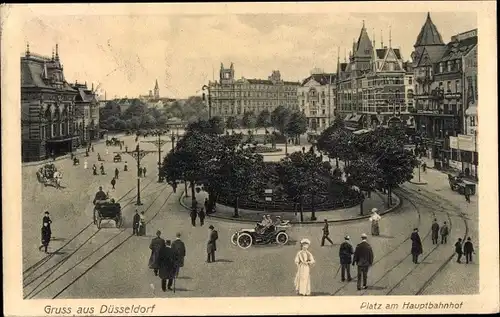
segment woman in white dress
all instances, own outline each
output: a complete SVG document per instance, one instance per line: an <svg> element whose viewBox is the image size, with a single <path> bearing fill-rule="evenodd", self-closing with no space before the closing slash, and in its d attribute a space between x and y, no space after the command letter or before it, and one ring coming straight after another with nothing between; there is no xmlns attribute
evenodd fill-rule
<svg viewBox="0 0 500 317"><path fill-rule="evenodd" d="M87 169L88 167L88 163L86 159L84 161L84 169Z"/></svg>
<svg viewBox="0 0 500 317"><path fill-rule="evenodd" d="M310 268L315 262L313 255L308 251L308 249L311 243L309 239L302 239L300 242L301 246L301 250L297 254L295 258L295 263L297 266L297 271L294 283L297 294L302 295L309 296L311 293Z"/></svg>
<svg viewBox="0 0 500 317"><path fill-rule="evenodd" d="M372 214L369 220L371 221L371 231L373 236L378 236L380 235L379 224L380 219L381 221L381 216L377 213L378 209L377 208L373 208L372 210Z"/></svg>

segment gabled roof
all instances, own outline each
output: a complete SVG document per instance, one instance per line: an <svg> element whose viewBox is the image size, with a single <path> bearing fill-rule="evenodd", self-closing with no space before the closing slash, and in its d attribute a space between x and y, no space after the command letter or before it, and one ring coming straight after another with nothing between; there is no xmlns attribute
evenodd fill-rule
<svg viewBox="0 0 500 317"><path fill-rule="evenodd" d="M21 57L21 87L24 88L34 87L39 88L53 89L57 89L56 87L52 85L50 80L44 78L44 62L48 70L50 69L57 68L54 64L55 62L48 58L39 58ZM65 81L63 81L62 89L58 89L60 90L71 92L77 92Z"/></svg>
<svg viewBox="0 0 500 317"><path fill-rule="evenodd" d="M477 44L477 37L473 37L467 38L461 41L452 41L446 45L446 49L444 53L439 61L444 61L453 60L461 58L469 53Z"/></svg>
<svg viewBox="0 0 500 317"><path fill-rule="evenodd" d="M414 47L423 46L444 45L442 38L436 27L432 21L429 12L425 22L422 27L420 32L415 43Z"/></svg>
<svg viewBox="0 0 500 317"><path fill-rule="evenodd" d="M418 67L425 64L424 62L425 58L423 57L427 56L429 60L430 64L434 64L438 62L440 60L447 48L446 46L427 46L422 49L421 54L421 56L420 54L418 60L414 61L413 67Z"/></svg>
<svg viewBox="0 0 500 317"><path fill-rule="evenodd" d="M324 73L322 74L313 74L304 80L302 81L301 86L303 86L307 83L312 79L321 85L326 85L334 81L334 79L336 76L336 74L330 73Z"/></svg>
<svg viewBox="0 0 500 317"><path fill-rule="evenodd" d="M386 55L389 48L383 48L381 49L376 49L376 55L378 59L384 59ZM400 49L392 49L394 52L397 58L397 59L401 59L401 56Z"/></svg>

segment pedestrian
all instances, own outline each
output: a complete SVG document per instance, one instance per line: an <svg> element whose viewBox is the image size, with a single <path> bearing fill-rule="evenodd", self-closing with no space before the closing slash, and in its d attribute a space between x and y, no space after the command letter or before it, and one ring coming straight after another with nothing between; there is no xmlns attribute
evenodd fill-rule
<svg viewBox="0 0 500 317"><path fill-rule="evenodd" d="M196 208L191 208L191 212L190 214L192 226L194 227L196 226L196 222L197 214Z"/></svg>
<svg viewBox="0 0 500 317"><path fill-rule="evenodd" d="M422 165L423 172L425 173L426 172L427 164L424 162Z"/></svg>
<svg viewBox="0 0 500 317"><path fill-rule="evenodd" d="M113 179L111 181L112 188L114 191L115 188L116 180L114 176Z"/></svg>
<svg viewBox="0 0 500 317"><path fill-rule="evenodd" d="M128 171L128 167L127 162L125 162L124 167L124 171Z"/></svg>
<svg viewBox="0 0 500 317"><path fill-rule="evenodd" d="M177 186L177 182L175 180L172 184L173 192L176 193Z"/></svg>
<svg viewBox="0 0 500 317"><path fill-rule="evenodd" d="M198 216L200 220L200 226L203 226L204 224L205 216L205 212L203 207L201 207L199 213L198 211Z"/></svg>
<svg viewBox="0 0 500 317"><path fill-rule="evenodd" d="M461 263L461 258L463 254L462 247L462 239L460 238L458 238L458 240L455 244L455 251L457 254L457 263Z"/></svg>
<svg viewBox="0 0 500 317"><path fill-rule="evenodd" d="M184 266L184 259L186 255L186 250L184 242L181 239L181 233L177 233L176 235L176 239L172 244L172 248L175 253L176 257L175 256L176 262L176 267L175 278L177 278L179 274L180 268Z"/></svg>
<svg viewBox="0 0 500 317"><path fill-rule="evenodd" d="M125 146L125 152L128 152L128 146Z"/></svg>
<svg viewBox="0 0 500 317"><path fill-rule="evenodd" d="M88 167L88 163L86 158L84 161L84 169L87 169Z"/></svg>
<svg viewBox="0 0 500 317"><path fill-rule="evenodd" d="M48 210L45 210L44 215L42 222L42 226L45 223L49 224L47 225L50 236L52 235L51 227L52 219L51 221L50 216Z"/></svg>
<svg viewBox="0 0 500 317"><path fill-rule="evenodd" d="M323 230L322 228L323 233L321 241L321 247L323 247L326 239L328 241L333 245L334 244L332 240L329 237L329 229L328 220L326 219L324 219L324 223Z"/></svg>
<svg viewBox="0 0 500 317"><path fill-rule="evenodd" d="M92 168L93 170L93 175L97 175L97 168L95 164L94 163Z"/></svg>
<svg viewBox="0 0 500 317"><path fill-rule="evenodd" d="M98 161L102 161L100 154L101 153L97 153L97 157Z"/></svg>
<svg viewBox="0 0 500 317"><path fill-rule="evenodd" d="M139 232L138 230L140 223L140 216L137 209L135 210L135 214L133 218L133 235L135 235L139 236Z"/></svg>
<svg viewBox="0 0 500 317"><path fill-rule="evenodd" d="M115 179L118 179L119 177L119 172L118 168L115 168Z"/></svg>
<svg viewBox="0 0 500 317"><path fill-rule="evenodd" d="M94 152L94 146L92 144L91 149L91 151Z"/></svg>
<svg viewBox="0 0 500 317"><path fill-rule="evenodd" d="M48 226L50 225L47 223L43 223L43 225L41 229L41 245L39 248L40 251L43 247L45 253L48 253L48 247L51 237L51 232Z"/></svg>
<svg viewBox="0 0 500 317"><path fill-rule="evenodd" d="M105 150L106 151L106 155L109 155L109 151L107 146Z"/></svg>
<svg viewBox="0 0 500 317"><path fill-rule="evenodd" d="M369 268L372 266L374 256L372 248L367 241L367 235L363 233L361 236L362 241L357 245L354 253L353 262L353 266L358 265L357 276L357 289L361 291L361 283L363 289L367 289L367 276Z"/></svg>
<svg viewBox="0 0 500 317"><path fill-rule="evenodd" d="M158 271L160 267L159 264L159 255L161 250L164 246L165 245L165 241L161 236L161 231L158 230L156 233L156 237L152 239L149 247L151 251L151 254L149 259L148 266L151 270L152 268L155 275L156 276L158 275Z"/></svg>
<svg viewBox="0 0 500 317"><path fill-rule="evenodd" d="M465 195L466 202L470 203L471 202L470 199L470 192L468 188L465 188L464 193L464 197Z"/></svg>
<svg viewBox="0 0 500 317"><path fill-rule="evenodd" d="M350 266L352 262L353 248L350 242L350 238L347 234L347 236L345 236L345 241L340 245L339 254L341 269L341 281L344 282L345 280L346 274L347 276L347 280L350 281L352 280L350 272Z"/></svg>
<svg viewBox="0 0 500 317"><path fill-rule="evenodd" d="M434 219L434 220L431 227L432 235L432 243L437 245L438 244L439 232L439 227L440 229L438 222L437 224L437 219Z"/></svg>
<svg viewBox="0 0 500 317"><path fill-rule="evenodd" d="M105 175L105 173L103 163L101 163L100 167L101 175Z"/></svg>
<svg viewBox="0 0 500 317"><path fill-rule="evenodd" d="M175 254L171 247L171 240L166 240L164 245L160 250L158 258L159 266L159 276L161 280L161 286L164 293L167 289L172 290L173 279L175 278ZM166 283L168 279L168 284Z"/></svg>
<svg viewBox="0 0 500 317"><path fill-rule="evenodd" d="M218 233L215 229L213 225L209 225L209 239L207 245L207 263L211 263L216 261L215 258L215 252L217 251L216 246L216 242L218 239Z"/></svg>
<svg viewBox="0 0 500 317"><path fill-rule="evenodd" d="M209 207L208 209L209 205L209 201L208 198L205 198L204 205L204 207L207 213L209 213Z"/></svg>
<svg viewBox="0 0 500 317"><path fill-rule="evenodd" d="M449 234L449 229L446 222L444 222L444 223L440 230L441 238L441 244L446 244L447 242L447 237Z"/></svg>
<svg viewBox="0 0 500 317"><path fill-rule="evenodd" d="M475 253L473 245L469 236L464 244L464 246L463 248L466 259L466 264L469 264L469 262L472 262L472 254Z"/></svg>
<svg viewBox="0 0 500 317"><path fill-rule="evenodd" d="M371 230L372 236L378 236L380 235L379 224L380 219L381 221L381 216L377 214L378 209L377 208L373 208L371 211L372 213L371 217L369 219L371 222Z"/></svg>
<svg viewBox="0 0 500 317"><path fill-rule="evenodd" d="M122 150L122 146L123 146L121 142L120 141L119 148L120 146L120 150Z"/></svg>
<svg viewBox="0 0 500 317"><path fill-rule="evenodd" d="M143 172L142 170L143 174L143 177L146 177L146 170L147 172L146 167L143 167Z"/></svg>
<svg viewBox="0 0 500 317"><path fill-rule="evenodd" d="M139 167L138 170L138 177L142 177L143 171L141 167Z"/></svg>
<svg viewBox="0 0 500 317"><path fill-rule="evenodd" d="M301 249L297 253L294 261L297 266L297 271L294 282L295 289L298 295L308 296L311 295L311 288L310 269L313 264L315 264L315 260L313 256L309 250L308 250L311 243L309 239L303 239L300 241Z"/></svg>
<svg viewBox="0 0 500 317"><path fill-rule="evenodd" d="M413 263L418 264L418 256L423 253L423 250L421 241L420 237L418 233L418 228L414 228L413 233L412 231L411 238L412 244L411 249L412 259Z"/></svg>
<svg viewBox="0 0 500 317"><path fill-rule="evenodd" d="M85 156L88 157L89 156L89 152L87 149L85 152Z"/></svg>
<svg viewBox="0 0 500 317"><path fill-rule="evenodd" d="M138 232L139 230L139 235L142 236L146 235L146 223L144 213L144 211L143 210L140 214L140 218L139 227Z"/></svg>

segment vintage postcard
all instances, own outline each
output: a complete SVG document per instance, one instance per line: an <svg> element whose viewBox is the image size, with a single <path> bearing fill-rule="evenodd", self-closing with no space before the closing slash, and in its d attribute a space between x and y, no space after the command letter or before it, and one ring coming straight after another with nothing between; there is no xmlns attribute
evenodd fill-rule
<svg viewBox="0 0 500 317"><path fill-rule="evenodd" d="M497 144L496 7L494 1L316 3L226 3L1 5L2 189L4 299L6 316L93 316L335 314L441 314L499 312L499 282Z"/></svg>

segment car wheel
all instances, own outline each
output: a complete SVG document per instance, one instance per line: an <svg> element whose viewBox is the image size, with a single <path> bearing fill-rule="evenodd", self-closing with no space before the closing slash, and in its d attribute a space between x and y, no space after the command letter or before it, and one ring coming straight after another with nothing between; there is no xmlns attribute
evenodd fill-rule
<svg viewBox="0 0 500 317"><path fill-rule="evenodd" d="M238 233L234 233L231 237L231 242L233 245L237 245L237 242L238 238L237 240L238 236Z"/></svg>
<svg viewBox="0 0 500 317"><path fill-rule="evenodd" d="M289 239L288 235L284 232L279 232L276 237L276 242L281 245L285 245L288 241Z"/></svg>
<svg viewBox="0 0 500 317"><path fill-rule="evenodd" d="M243 249L245 249L249 248L252 244L252 238L250 234L246 233L242 233L238 235L237 242L239 247Z"/></svg>

